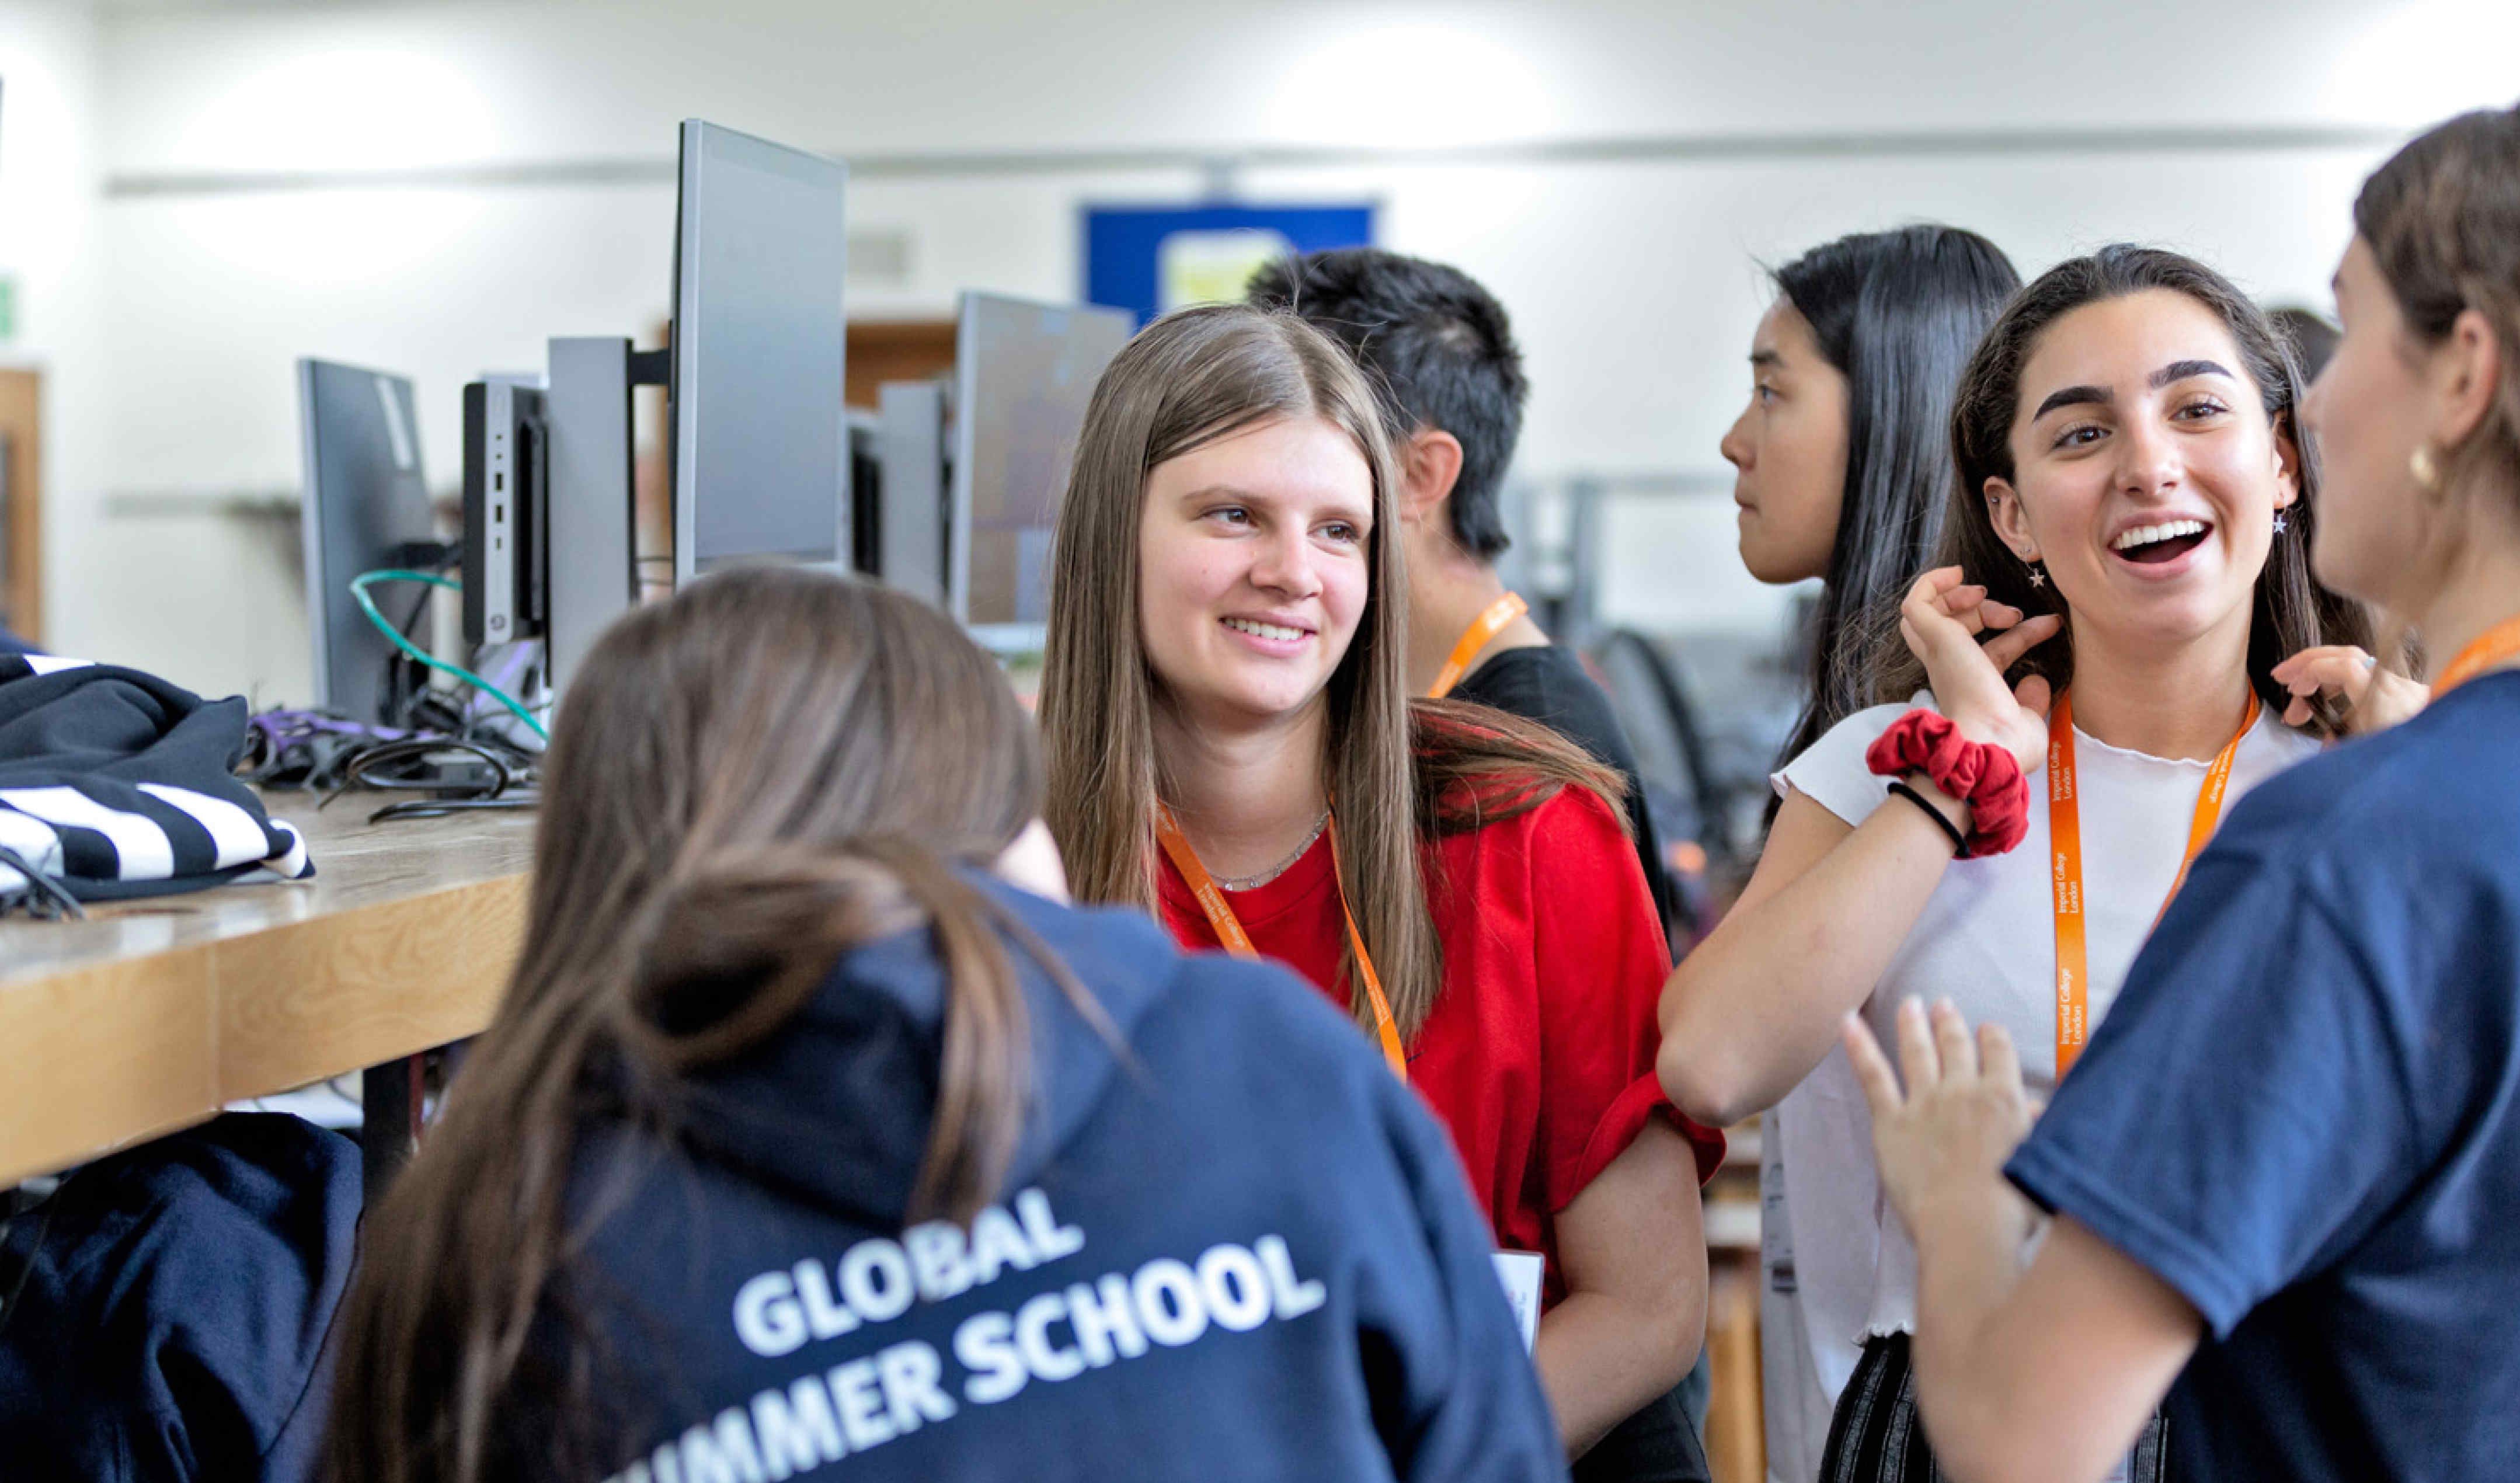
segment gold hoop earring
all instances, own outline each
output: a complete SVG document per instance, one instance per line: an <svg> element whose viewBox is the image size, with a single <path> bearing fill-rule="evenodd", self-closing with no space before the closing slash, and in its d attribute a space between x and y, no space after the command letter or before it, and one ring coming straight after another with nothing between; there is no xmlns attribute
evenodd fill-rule
<svg viewBox="0 0 2520 1483"><path fill-rule="evenodd" d="M2441 476L2437 462L2429 445L2424 443L2414 449L2408 459L2409 474L2419 491L2428 495L2438 493L2441 487Z"/></svg>

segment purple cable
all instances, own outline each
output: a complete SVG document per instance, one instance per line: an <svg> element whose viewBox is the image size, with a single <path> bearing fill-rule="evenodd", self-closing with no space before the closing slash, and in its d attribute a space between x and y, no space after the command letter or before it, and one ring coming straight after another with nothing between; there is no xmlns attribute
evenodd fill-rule
<svg viewBox="0 0 2520 1483"><path fill-rule="evenodd" d="M316 735L339 735L368 738L379 741L399 741L415 735L410 731L356 722L315 711L282 708L251 715L248 724L262 734L267 743L276 748Z"/></svg>

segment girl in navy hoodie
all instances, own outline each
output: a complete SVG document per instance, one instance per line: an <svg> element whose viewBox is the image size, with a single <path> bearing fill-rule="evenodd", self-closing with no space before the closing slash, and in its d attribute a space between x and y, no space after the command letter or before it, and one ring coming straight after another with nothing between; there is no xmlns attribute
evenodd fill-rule
<svg viewBox="0 0 2520 1483"><path fill-rule="evenodd" d="M1027 720L989 659L931 609L879 588L788 570L723 574L618 623L591 656L554 737L523 954L496 1022L477 1044L426 1148L369 1223L366 1262L343 1311L330 1471L340 1480L587 1479L641 1483L773 1483L829 1466L857 1477L1549 1478L1564 1473L1554 1430L1443 1133L1344 1019L1283 969L1181 952L1141 913L1072 909L1038 817L1040 771Z"/></svg>

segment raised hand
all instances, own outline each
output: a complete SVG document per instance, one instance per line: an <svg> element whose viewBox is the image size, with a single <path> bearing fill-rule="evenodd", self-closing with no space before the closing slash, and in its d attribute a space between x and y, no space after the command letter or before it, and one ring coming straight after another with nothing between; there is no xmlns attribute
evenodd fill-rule
<svg viewBox="0 0 2520 1483"><path fill-rule="evenodd" d="M2060 632L2062 619L2053 613L2025 618L2021 609L1990 599L1984 586L1965 584L1961 567L1950 566L1927 571L1911 589L1901 607L1901 635L1923 663L1939 709L1971 741L2002 745L2013 752L2025 775L2036 771L2046 759L2048 711L2052 698L2047 680L2033 675L2014 688L2004 682L2003 673L2030 650Z"/></svg>
<svg viewBox="0 0 2520 1483"><path fill-rule="evenodd" d="M2025 1091L2014 1047L2001 1025L1981 1025L1974 1035L1950 1000L1940 1001L1929 1016L1920 1001L1911 997L1898 1008L1897 1030L1906 1090L1860 1013L1847 1015L1842 1041L1871 1110L1873 1138L1883 1189L1912 1233L1935 1212L1973 1206L1989 1197L2016 1223L2015 1238L2027 1238L2034 1212L2001 1181L2002 1166L2030 1129L2036 1114Z"/></svg>
<svg viewBox="0 0 2520 1483"><path fill-rule="evenodd" d="M2427 688L2408 677L2380 667L2372 655L2354 646L2323 646L2304 650L2275 664L2271 675L2294 696L2282 715L2286 725L2299 726L2311 719L2313 698L2323 694L2339 702L2346 735L2365 735L2402 723L2420 711L2430 697Z"/></svg>

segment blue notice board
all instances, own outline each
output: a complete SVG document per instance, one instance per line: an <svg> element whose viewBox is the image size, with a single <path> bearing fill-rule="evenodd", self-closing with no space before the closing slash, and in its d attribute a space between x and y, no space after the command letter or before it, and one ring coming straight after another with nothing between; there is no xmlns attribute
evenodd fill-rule
<svg viewBox="0 0 2520 1483"><path fill-rule="evenodd" d="M1188 207L1090 206L1085 209L1085 301L1134 311L1141 325L1158 314L1187 304L1239 298L1253 268L1283 253L1373 245L1376 206L1372 202L1342 205L1264 205L1215 204Z"/></svg>

